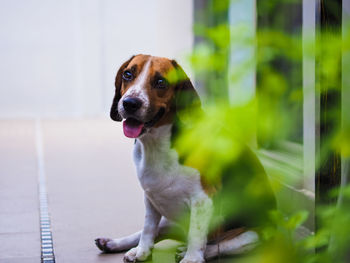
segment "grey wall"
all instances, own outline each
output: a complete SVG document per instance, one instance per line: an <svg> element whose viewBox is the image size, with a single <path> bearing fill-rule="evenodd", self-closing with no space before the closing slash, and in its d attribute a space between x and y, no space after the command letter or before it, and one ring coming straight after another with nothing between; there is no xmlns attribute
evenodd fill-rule
<svg viewBox="0 0 350 263"><path fill-rule="evenodd" d="M127 1L115 0L0 0L0 118L87 116L103 115L108 112L113 93L114 74L120 65L133 54L144 53L175 58L188 70L184 54L192 49L192 0L131 0Z"/></svg>

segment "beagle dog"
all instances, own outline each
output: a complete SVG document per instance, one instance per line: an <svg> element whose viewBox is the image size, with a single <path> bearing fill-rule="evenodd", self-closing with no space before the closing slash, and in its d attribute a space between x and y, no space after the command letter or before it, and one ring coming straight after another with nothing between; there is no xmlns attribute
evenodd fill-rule
<svg viewBox="0 0 350 263"><path fill-rule="evenodd" d="M260 242L259 227L266 222L268 211L275 208L275 199L263 168L254 154L247 147L241 158L225 169L225 173L218 191L214 186L207 183L203 175L204 171L182 164L181 159L172 143L179 127L178 112L184 110L190 113L201 106L198 95L186 74L176 61L148 55L137 55L132 57L121 66L117 73L115 81L115 94L110 114L111 118L116 121L123 121L123 130L126 137L135 139L133 157L140 183L144 191L144 200L146 212L143 230L128 236L114 239L106 238L99 238L95 240L97 247L104 252L119 252L128 250L123 259L127 262L144 261L150 256L154 243L165 238L185 240L186 246L178 251L176 259L182 263L199 263L223 255L235 255L251 250ZM260 185L258 193L253 194L245 189L256 185ZM235 199L225 198L228 193L236 193ZM223 215L220 211L226 211Z"/></svg>

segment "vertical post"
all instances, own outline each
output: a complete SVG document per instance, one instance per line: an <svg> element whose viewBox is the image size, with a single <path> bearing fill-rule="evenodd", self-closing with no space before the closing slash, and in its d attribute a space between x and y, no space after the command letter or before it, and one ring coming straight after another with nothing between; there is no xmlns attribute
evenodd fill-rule
<svg viewBox="0 0 350 263"><path fill-rule="evenodd" d="M255 96L256 76L255 46L256 24L256 0L232 0L229 9L229 22L231 34L231 38L228 77L228 90L229 100L231 104L240 104L245 103L250 100Z"/></svg>
<svg viewBox="0 0 350 263"><path fill-rule="evenodd" d="M342 77L342 128L344 133L350 131L350 106L349 102L350 94L350 74L343 74ZM350 34L350 1L347 1L343 0L342 29L342 35L343 39L348 38ZM341 185L344 186L350 182L350 159L348 155L350 153L344 153L342 160L342 174ZM343 50L342 59L342 68L343 72L350 72L350 52L347 50Z"/></svg>
<svg viewBox="0 0 350 263"><path fill-rule="evenodd" d="M350 127L350 106L349 102L350 94L350 77L347 73L350 69L350 52L348 47L350 30L350 2L346 0L343 0L342 5L341 37L342 39L341 52L341 70L345 73L341 75L341 90L340 88L341 96L341 133L343 138L341 142L340 148L346 145L346 139L349 135ZM341 215L345 211L349 211L349 199L344 193L343 189L349 185L350 177L350 165L349 150L344 147L341 151L341 191L339 191L339 195L337 201L337 211L339 211ZM341 238L342 233L336 232L332 234L329 246L329 251L333 252L333 258L339 262L350 262L349 242L349 238L346 240ZM343 229L340 231L348 231ZM343 142L344 138L345 142Z"/></svg>
<svg viewBox="0 0 350 263"><path fill-rule="evenodd" d="M330 140L335 133L340 128L341 118L341 88L342 82L341 63L341 48L332 45L336 45L341 33L342 19L342 0L317 0L316 11L317 17L316 24L317 28L316 35L316 86L319 93L319 123L317 123L317 144L316 149L318 160L315 182L316 202L316 212L320 204L333 204L337 201L336 198L330 198L328 194L330 190L340 185L341 173L341 154L331 147ZM322 227L321 223L316 216L316 231ZM335 65L331 68L328 66L331 61ZM339 69L337 73L334 68Z"/></svg>
<svg viewBox="0 0 350 263"><path fill-rule="evenodd" d="M303 131L303 151L304 173L304 184L305 188L314 192L315 190L315 171L316 163L315 158L316 148L316 120L317 116L316 107L318 108L316 104L315 79L315 39L316 17L316 0L303 0L303 10L302 17L303 21L302 26L303 56Z"/></svg>

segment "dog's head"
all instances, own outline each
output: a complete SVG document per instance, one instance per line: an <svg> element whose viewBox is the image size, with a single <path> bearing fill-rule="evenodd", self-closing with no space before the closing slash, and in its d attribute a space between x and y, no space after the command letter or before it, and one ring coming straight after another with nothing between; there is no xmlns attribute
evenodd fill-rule
<svg viewBox="0 0 350 263"><path fill-rule="evenodd" d="M175 60L170 60L166 58L156 57L145 55L138 55L132 57L121 66L117 73L115 81L115 94L110 114L111 118L116 121L121 121L125 119L123 125L124 133L127 137L136 138L147 132L150 128L172 123L178 112L200 106L200 102L199 97L191 82L183 70Z"/></svg>

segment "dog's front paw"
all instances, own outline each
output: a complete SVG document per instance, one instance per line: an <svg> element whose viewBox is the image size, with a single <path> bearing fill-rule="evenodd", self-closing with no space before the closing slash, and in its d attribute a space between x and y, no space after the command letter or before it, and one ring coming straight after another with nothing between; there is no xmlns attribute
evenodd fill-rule
<svg viewBox="0 0 350 263"><path fill-rule="evenodd" d="M182 263L203 263L205 262L204 259L192 258L184 258L179 262Z"/></svg>
<svg viewBox="0 0 350 263"><path fill-rule="evenodd" d="M146 261L149 257L151 254L151 250L149 249L145 249L141 247L137 247L130 249L124 256L124 262L131 262L142 261Z"/></svg>
<svg viewBox="0 0 350 263"><path fill-rule="evenodd" d="M180 262L181 263L204 263L205 261L202 253L196 253L192 254L186 253L184 257Z"/></svg>
<svg viewBox="0 0 350 263"><path fill-rule="evenodd" d="M97 238L96 240L95 238L95 243L98 248L102 251L106 253L110 253L117 252L117 246L116 242L112 239L108 238Z"/></svg>

